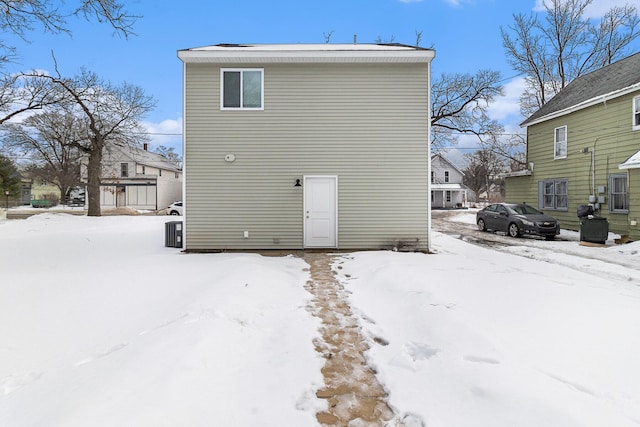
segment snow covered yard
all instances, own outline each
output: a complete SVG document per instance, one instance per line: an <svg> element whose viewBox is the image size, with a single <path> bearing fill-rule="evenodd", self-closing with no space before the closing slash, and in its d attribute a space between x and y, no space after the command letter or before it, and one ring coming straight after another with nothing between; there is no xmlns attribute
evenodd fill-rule
<svg viewBox="0 0 640 427"><path fill-rule="evenodd" d="M318 337L319 321L306 309L311 296L303 288L310 276L304 261L293 256L272 258L251 254L182 254L179 249L164 248L164 223L175 218L153 216L88 218L61 214L44 214L0 224L0 425L15 426L256 426L316 426L315 413L325 406L314 394L322 385L322 359L314 350L313 339ZM604 261L567 251L562 254L563 265L541 261L552 249L511 248L509 253L480 248L434 232L435 255L382 252L363 252L337 255L335 265L365 332L371 339L370 358L388 392L390 405L402 416L429 427L482 426L500 427L527 426L637 426L640 422L640 271L630 269L608 278L616 266L607 259L640 257L638 244L595 249ZM576 250L577 242L546 242L561 248ZM513 253L529 251L524 258Z"/></svg>
<svg viewBox="0 0 640 427"><path fill-rule="evenodd" d="M223 426L282 425L284 419L294 425L314 425L315 390L322 384L321 363L310 341L316 333L318 321L306 311L308 295L302 286L308 278L305 262L293 257L269 258L248 254L184 255L177 249L163 247L165 217L75 217L68 215L45 214L0 224L0 257L3 269L0 290L0 426Z"/></svg>

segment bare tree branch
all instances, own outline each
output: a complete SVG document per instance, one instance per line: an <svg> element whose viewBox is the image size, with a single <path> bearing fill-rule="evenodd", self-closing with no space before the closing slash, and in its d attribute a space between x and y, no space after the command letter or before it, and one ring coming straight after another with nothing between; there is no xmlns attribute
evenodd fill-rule
<svg viewBox="0 0 640 427"><path fill-rule="evenodd" d="M74 117L77 133L76 138L70 138L66 144L86 154L88 158L88 176L87 193L89 206L87 215L100 217L100 180L103 151L110 146L136 146L146 139L140 121L145 114L153 109L155 101L139 87L128 84L114 85L99 78L97 74L83 69L80 74L72 78L65 78L60 75L52 76L40 73L26 74L28 78L41 79L53 87L61 100L50 108L65 116L69 114Z"/></svg>
<svg viewBox="0 0 640 427"><path fill-rule="evenodd" d="M497 96L503 95L503 87L499 84L500 76L498 72L487 70L482 70L474 75L466 74L444 74L433 81L432 88L432 114L431 118L432 132L432 145L435 151L456 144L459 134L468 134L477 136L479 140L487 138L494 138L503 131L503 126L488 116L488 108Z"/></svg>
<svg viewBox="0 0 640 427"><path fill-rule="evenodd" d="M514 69L525 76L528 87L521 100L521 111L525 116L529 116L543 105L575 78L611 63L625 55L625 50L640 34L640 20L636 6L612 7L598 23L594 23L585 17L585 10L594 0L547 0L543 2L545 9L542 18L534 14L527 15L515 14L513 24L506 29L501 27L501 35L507 58Z"/></svg>

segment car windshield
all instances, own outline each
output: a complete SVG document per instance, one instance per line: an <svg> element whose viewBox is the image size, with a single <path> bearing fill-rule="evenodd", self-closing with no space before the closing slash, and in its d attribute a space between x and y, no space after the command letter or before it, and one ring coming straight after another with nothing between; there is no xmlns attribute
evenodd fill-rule
<svg viewBox="0 0 640 427"><path fill-rule="evenodd" d="M529 215L527 214L537 215L541 214L541 212L532 207L528 205L510 205L512 206L508 206L509 210L513 213L521 215Z"/></svg>

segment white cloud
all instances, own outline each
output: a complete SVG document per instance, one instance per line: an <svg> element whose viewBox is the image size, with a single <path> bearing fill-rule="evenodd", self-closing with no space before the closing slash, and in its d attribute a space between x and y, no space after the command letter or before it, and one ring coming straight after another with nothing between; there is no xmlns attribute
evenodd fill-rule
<svg viewBox="0 0 640 427"><path fill-rule="evenodd" d="M608 11L615 6L625 6L626 4L630 4L634 3L630 0L594 0L591 5L586 8L585 13L585 17L592 19L601 18ZM541 12L545 10L544 4L546 0L536 0L535 5L533 9L534 12Z"/></svg>
<svg viewBox="0 0 640 427"><path fill-rule="evenodd" d="M488 110L488 113L490 117L506 125L505 121L516 121L519 123L524 120L520 114L520 97L525 88L525 79L522 77L518 77L511 80L506 84L504 86L504 96L497 98L491 105Z"/></svg>
<svg viewBox="0 0 640 427"><path fill-rule="evenodd" d="M167 147L173 147L181 156L182 146L182 132L183 124L182 117L178 119L167 119L157 123L151 122L143 122L143 126L144 126L151 139L149 143L152 147L155 146L163 145Z"/></svg>

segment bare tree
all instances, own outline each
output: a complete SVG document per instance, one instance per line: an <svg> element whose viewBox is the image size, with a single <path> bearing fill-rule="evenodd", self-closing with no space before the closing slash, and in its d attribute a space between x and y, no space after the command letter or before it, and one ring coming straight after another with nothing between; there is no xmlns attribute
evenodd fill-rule
<svg viewBox="0 0 640 427"><path fill-rule="evenodd" d="M488 116L488 107L497 97L503 94L503 87L499 84L500 76L498 72L487 70L481 70L474 75L468 74L444 74L432 83L432 114L431 118L432 132L432 145L434 152L456 144L460 135L474 135L481 141L488 139L496 140L503 131L503 126Z"/></svg>
<svg viewBox="0 0 640 427"><path fill-rule="evenodd" d="M152 151L163 156L171 162L177 167L181 167L182 161L179 156L175 151L174 147L167 147L163 145L159 145Z"/></svg>
<svg viewBox="0 0 640 427"><path fill-rule="evenodd" d="M122 2L118 0L76 0L69 2L70 6L66 8L64 2L55 2L48 0L0 0L0 28L5 32L17 35L24 39L28 39L27 34L36 30L36 26L40 26L45 32L54 33L71 33L68 24L69 16L81 16L88 20L95 20L108 23L114 30L116 34L126 37L133 35L132 29L135 22L140 17L131 14L125 10Z"/></svg>
<svg viewBox="0 0 640 427"><path fill-rule="evenodd" d="M55 91L47 82L35 77L18 74L6 75L0 78L0 125L28 111L38 110L61 101L60 94Z"/></svg>
<svg viewBox="0 0 640 427"><path fill-rule="evenodd" d="M502 159L493 152L484 148L473 153L465 154L468 163L463 171L464 173L463 183L478 195L485 191L489 200L491 197L491 189L496 185L500 186L500 181L499 174L504 171L505 165Z"/></svg>
<svg viewBox="0 0 640 427"><path fill-rule="evenodd" d="M38 178L56 185L59 189L63 203L67 198L71 190L80 184L80 164L81 154L77 147L78 144L82 144L85 137L77 117L59 108L54 110L44 111L29 117L20 124L11 124L6 126L6 131L3 137L5 147L11 148L22 153L22 155L31 159L31 164L26 168L31 178Z"/></svg>
<svg viewBox="0 0 640 427"><path fill-rule="evenodd" d="M152 97L146 95L142 88L125 83L118 85L114 85L99 78L97 74L83 69L78 75L72 78L35 73L27 76L47 81L65 99L49 108L64 115L68 114L74 117L77 134L72 139L70 146L74 147L87 157L87 195L89 216L100 216L100 179L104 150L111 145L120 146L136 146L148 139L143 130L140 121L144 115L153 109L155 102Z"/></svg>
<svg viewBox="0 0 640 427"><path fill-rule="evenodd" d="M418 47L422 41L423 31L421 30L417 30L415 31L416 39L415 46Z"/></svg>
<svg viewBox="0 0 640 427"><path fill-rule="evenodd" d="M380 44L391 44L395 43L395 37L396 36L392 35L387 39L383 39L381 36L377 36L376 40L375 38L375 43Z"/></svg>
<svg viewBox="0 0 640 427"><path fill-rule="evenodd" d="M509 165L510 171L515 171L525 169L526 165L526 156L525 152L526 146L526 140L524 134L513 134L509 135L502 135L497 137L493 136L489 138L484 138L480 144L483 149L488 150L494 153Z"/></svg>
<svg viewBox="0 0 640 427"><path fill-rule="evenodd" d="M118 0L75 0L67 2L68 7L64 7L65 3L46 0L0 0L0 28L4 34L14 34L27 41L28 35L39 28L46 32L71 34L68 24L68 19L73 16L79 16L89 20L108 23L113 29L115 33L126 38L134 34L132 30L134 22L141 17L130 14L126 11L122 2ZM5 75L0 78L0 124L28 111L40 109L59 101L50 91L50 87L41 80L23 75ZM18 56L15 47L9 45L0 39L0 67Z"/></svg>
<svg viewBox="0 0 640 427"><path fill-rule="evenodd" d="M612 7L596 25L585 17L585 10L594 0L545 0L543 4L545 9L543 19L534 14L525 15L521 14L513 15L514 23L506 29L501 27L501 34L506 54L513 68L524 75L528 86L521 99L521 110L524 116L528 116L538 109L575 78L611 63L625 55L625 50L633 40L640 35L640 20L636 6Z"/></svg>

